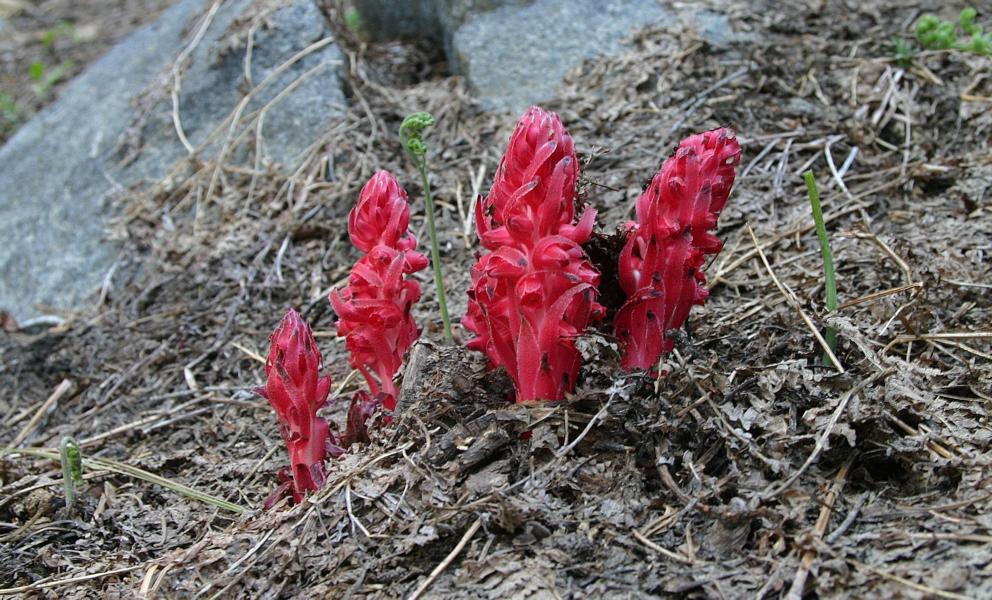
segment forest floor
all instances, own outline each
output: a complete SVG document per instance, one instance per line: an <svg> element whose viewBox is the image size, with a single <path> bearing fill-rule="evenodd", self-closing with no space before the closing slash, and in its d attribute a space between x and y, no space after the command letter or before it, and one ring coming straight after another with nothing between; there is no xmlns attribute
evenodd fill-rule
<svg viewBox="0 0 992 600"><path fill-rule="evenodd" d="M425 292L416 314L426 341L412 350L397 419L328 467L328 483L300 505L260 509L286 459L275 416L251 389L261 384L269 334L288 307L297 307L314 326L337 399L324 413L338 425L361 379L351 375L327 298L358 258L347 237L347 215L365 181L379 168L393 171L411 195L417 239L426 240L421 185L395 134L405 114L429 110L439 121L426 135L451 312L460 317L477 242L468 217L472 198L486 191L517 116L481 112L461 78L448 76L435 53L414 44L364 44L340 26L351 108L294 174L209 163L189 164L184 177L122 195L113 235L123 246L120 266L94 306L53 328L0 332L0 444L51 449L73 434L88 461L77 505L66 511L59 462L23 450L0 457L0 593L66 598L159 597L409 597L423 590L432 597L977 598L992 596L992 151L992 59L954 51L920 52L907 70L894 63L890 41L939 2L811 3L796 1L730 6L731 22L751 39L715 48L686 31L647 29L632 37L627 55L588 61L572 73L552 103L575 140L582 165L581 198L595 207L604 236L631 218L633 202L682 136L720 126L736 128L744 151L737 181L718 228L726 248L706 269L712 295L694 310L659 379L620 371L615 341L608 330L590 331L579 340L585 358L575 396L556 404L508 405L505 376L487 372L482 356L442 345L430 273L417 274ZM837 272L840 308L827 315L820 252L801 173L817 173ZM840 368L823 363L813 328L836 328ZM234 504L225 508L173 490L177 483ZM149 483L135 468L164 479Z"/></svg>

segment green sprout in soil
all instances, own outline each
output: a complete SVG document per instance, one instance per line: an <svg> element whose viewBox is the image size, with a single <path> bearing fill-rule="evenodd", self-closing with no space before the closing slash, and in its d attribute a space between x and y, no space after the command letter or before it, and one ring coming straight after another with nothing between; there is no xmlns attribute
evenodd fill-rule
<svg viewBox="0 0 992 600"><path fill-rule="evenodd" d="M812 171L805 171L804 178L812 208L816 232L818 237L821 251L825 281L825 301L828 314L837 311L837 295L836 282L832 254L827 234L815 177ZM831 352L836 352L836 329L827 326L824 337ZM824 352L823 363L827 365L834 364Z"/></svg>
<svg viewBox="0 0 992 600"><path fill-rule="evenodd" d="M364 30L360 15L356 9L350 9L344 14L345 25L348 30L353 34L360 37L364 34Z"/></svg>
<svg viewBox="0 0 992 600"><path fill-rule="evenodd" d="M67 510L71 510L75 502L75 488L82 485L82 455L80 447L74 438L66 436L62 438L60 445L60 458L63 474L63 485L65 493L65 502Z"/></svg>
<svg viewBox="0 0 992 600"><path fill-rule="evenodd" d="M961 11L957 22L942 20L931 14L924 15L916 22L916 38L920 46L926 50L953 50L972 53L983 56L992 56L992 32L984 34L982 26L975 23L977 12L972 6ZM918 49L912 41L895 36L892 41L892 58L899 67L910 68Z"/></svg>
<svg viewBox="0 0 992 600"><path fill-rule="evenodd" d="M60 39L68 39L75 43L78 38L74 25L68 21L63 21L42 33L40 40L46 49L52 49L56 41Z"/></svg>
<svg viewBox="0 0 992 600"><path fill-rule="evenodd" d="M955 22L942 20L931 14L924 15L917 23L916 30L917 38L923 48L930 50L957 50L985 56L992 56L992 32L984 35L982 26L976 24L977 11L972 7L963 9L959 16L958 24L963 35L959 34Z"/></svg>
<svg viewBox="0 0 992 600"><path fill-rule="evenodd" d="M43 61L38 61L31 64L29 68L29 76L34 82L32 85L32 90L39 99L45 98L56 84L65 78L74 65L73 61L67 61L50 68Z"/></svg>
<svg viewBox="0 0 992 600"><path fill-rule="evenodd" d="M895 62L900 68L908 69L911 65L916 54L916 50L912 43L904 38L894 37L892 40L892 51Z"/></svg>
<svg viewBox="0 0 992 600"><path fill-rule="evenodd" d="M12 130L17 126L24 116L24 109L17 103L13 97L6 94L0 94L0 137Z"/></svg>
<svg viewBox="0 0 992 600"><path fill-rule="evenodd" d="M399 132L401 142L405 150L418 169L421 176L425 195L429 234L431 243L431 257L441 317L443 322L445 339L448 344L454 343L446 301L445 290L435 226L434 205L429 182L426 154L426 145L423 140L423 133L425 129L433 125L435 121L431 114L424 112L415 112L407 116L401 124Z"/></svg>

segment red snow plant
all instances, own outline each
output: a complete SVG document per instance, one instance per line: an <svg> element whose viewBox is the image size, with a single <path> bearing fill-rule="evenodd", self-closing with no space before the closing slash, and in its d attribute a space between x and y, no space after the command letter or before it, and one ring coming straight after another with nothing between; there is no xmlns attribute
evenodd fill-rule
<svg viewBox="0 0 992 600"><path fill-rule="evenodd" d="M326 404L331 381L329 376L319 377L322 359L309 326L295 310L289 309L271 338L271 348L265 365L266 385L255 391L267 399L278 416L281 434L289 453L291 474L281 470L279 476L282 483L266 501L267 508L291 490L294 502L299 503L306 493L319 489L325 480L324 461L326 455L339 456L342 452L325 419L317 416L317 411Z"/></svg>
<svg viewBox="0 0 992 600"><path fill-rule="evenodd" d="M519 121L500 164L489 194L477 204L475 218L481 242L491 252L481 255L473 268L467 314L461 323L477 337L468 342L468 348L486 353L492 366L503 366L514 382L517 402L563 399L565 393L574 390L580 359L574 340L592 320L601 317L604 309L596 302L599 274L588 260L581 246L591 235L596 212L588 206L575 224L575 185L579 170L572 140L556 114L532 106Z"/></svg>
<svg viewBox="0 0 992 600"><path fill-rule="evenodd" d="M701 270L706 256L718 253L722 247L722 241L711 233L726 202L735 178L735 169L742 151L731 130L718 129L689 137L681 142L674 156L667 159L636 204L637 223L629 225L629 236L619 258L619 276L621 285L628 298L615 317L616 334L623 344L622 366L628 370L653 368L662 354L671 350L673 343L667 336L668 331L680 328L686 320L693 304L703 304L708 295L705 277Z"/></svg>
<svg viewBox="0 0 992 600"><path fill-rule="evenodd" d="M370 415L374 409L370 402L392 412L396 407L398 390L393 380L401 365L405 352L421 334L411 315L411 308L421 295L419 284L407 276L426 267L429 263L424 255L416 251L416 239L408 230L410 215L407 194L390 172L379 171L366 183L349 217L349 235L354 246L365 253L354 266L345 289L331 291L330 300L339 319L337 325L338 335L346 338L346 346L350 354L349 363L364 376L372 396L361 392L353 399L349 417L349 427Z"/></svg>

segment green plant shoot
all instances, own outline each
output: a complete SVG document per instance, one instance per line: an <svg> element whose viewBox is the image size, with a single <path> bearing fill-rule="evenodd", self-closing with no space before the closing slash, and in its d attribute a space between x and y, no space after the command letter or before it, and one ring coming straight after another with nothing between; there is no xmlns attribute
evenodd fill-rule
<svg viewBox="0 0 992 600"><path fill-rule="evenodd" d="M77 37L74 24L64 21L54 27L45 31L41 36L40 40L45 48L51 49L57 40L61 38L69 39L76 43Z"/></svg>
<svg viewBox="0 0 992 600"><path fill-rule="evenodd" d="M364 35L364 31L360 15L356 9L351 9L344 13L345 27L353 34L360 36Z"/></svg>
<svg viewBox="0 0 992 600"><path fill-rule="evenodd" d="M897 65L902 68L907 69L911 66L915 55L915 49L909 41L900 37L894 37L892 40L893 57Z"/></svg>
<svg viewBox="0 0 992 600"><path fill-rule="evenodd" d="M957 24L965 36L960 38L954 22L942 20L931 14L924 15L917 21L916 30L917 38L923 48L931 50L939 50L950 49L964 51L986 56L992 56L992 33L984 34L981 26L975 23L977 12L972 6L961 11Z"/></svg>
<svg viewBox="0 0 992 600"><path fill-rule="evenodd" d="M425 196L429 235L431 243L431 260L433 268L439 306L444 329L445 340L449 344L453 343L452 331L446 303L445 289L435 226L434 205L428 178L428 171L426 153L427 148L423 140L423 133L425 129L433 125L435 121L431 114L424 112L415 112L407 116L402 122L399 130L400 140L405 150L418 169L421 175Z"/></svg>
<svg viewBox="0 0 992 600"><path fill-rule="evenodd" d="M39 61L31 64L29 68L29 76L34 82L31 87L33 91L38 98L45 98L56 84L67 76L75 64L71 61L67 61L50 68L44 63Z"/></svg>
<svg viewBox="0 0 992 600"><path fill-rule="evenodd" d="M837 297L836 282L832 254L826 230L815 177L812 171L805 171L804 178L812 208L816 232L818 237L821 250L825 280L826 310L830 313L837 311ZM836 330L832 327L826 327L824 338L832 353L836 351ZM825 352L822 359L824 364L829 365L833 364Z"/></svg>
<svg viewBox="0 0 992 600"><path fill-rule="evenodd" d="M4 135L9 129L11 130L18 124L22 117L24 111L17 103L13 97L6 94L0 94L0 136Z"/></svg>
<svg viewBox="0 0 992 600"><path fill-rule="evenodd" d="M66 436L61 439L59 448L60 452L60 461L62 466L66 508L71 510L75 502L75 488L82 485L82 455L80 447L74 438Z"/></svg>

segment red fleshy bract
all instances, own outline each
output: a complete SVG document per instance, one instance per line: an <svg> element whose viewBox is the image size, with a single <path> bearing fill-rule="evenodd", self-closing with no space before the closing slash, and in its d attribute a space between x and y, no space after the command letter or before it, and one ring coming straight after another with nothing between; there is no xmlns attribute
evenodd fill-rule
<svg viewBox="0 0 992 600"><path fill-rule="evenodd" d="M371 442L368 432L368 422L375 414L381 406L386 396L382 393L372 398L366 391L357 391L353 397L347 414L346 429L342 439L342 445L347 447L354 443L367 444Z"/></svg>
<svg viewBox="0 0 992 600"><path fill-rule="evenodd" d="M255 392L267 399L278 416L281 434L287 447L290 460L293 502L300 502L306 493L319 489L325 481L324 460L326 455L338 456L342 453L325 420L315 414L326 403L330 385L330 376L319 377L322 359L309 326L295 310L290 309L272 335L270 351L266 363L266 385ZM270 504L290 488L286 483L266 502Z"/></svg>
<svg viewBox="0 0 992 600"><path fill-rule="evenodd" d="M740 159L740 147L731 130L723 128L692 136L682 141L673 157L668 158L636 204L637 223L631 225L627 241L620 255L618 269L621 286L629 297L615 317L616 333L623 345L622 367L629 370L653 368L662 354L671 350L673 343L667 336L668 331L682 327L693 304L702 304L708 296L705 276L701 271L706 255L717 254L722 248L722 241L711 233L728 198L735 176L735 169Z"/></svg>
<svg viewBox="0 0 992 600"><path fill-rule="evenodd" d="M352 244L364 253L370 253L376 246L381 245L403 251L413 250L416 246L416 240L408 231L410 215L407 194L392 174L386 171L380 171L375 173L362 189L358 201L349 214L348 229Z"/></svg>
<svg viewBox="0 0 992 600"><path fill-rule="evenodd" d="M393 380L401 365L404 353L421 334L411 315L411 308L420 298L420 285L406 276L427 267L428 262L425 256L415 251L416 239L407 231L409 223L409 206L406 193L389 172L379 170L363 188L357 204L349 215L349 232L354 245L365 253L354 266L345 289L331 292L330 301L339 318L337 326L338 335L346 338L346 346L350 354L349 363L364 376L373 397L388 411L395 410L398 391Z"/></svg>
<svg viewBox="0 0 992 600"><path fill-rule="evenodd" d="M596 301L599 276L580 246L590 238L596 212L589 207L574 224L578 165L573 143L557 115L532 106L517 123L488 195L477 203L475 219L482 244L492 252L480 256L472 271L467 314L461 323L477 336L466 344L471 349L486 353L493 367L504 366L514 383L517 402L563 399L565 393L574 390L580 359L574 340L593 319L601 318L604 310Z"/></svg>

